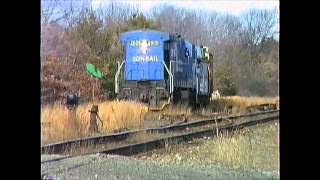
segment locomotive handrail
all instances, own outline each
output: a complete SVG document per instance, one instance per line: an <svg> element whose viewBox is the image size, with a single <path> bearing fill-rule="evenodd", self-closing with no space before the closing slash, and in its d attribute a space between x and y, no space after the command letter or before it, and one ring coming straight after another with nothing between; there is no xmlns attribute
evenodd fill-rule
<svg viewBox="0 0 320 180"><path fill-rule="evenodd" d="M115 93L118 93L119 89L118 91L119 87L118 80L118 77L120 73L120 71L125 61L124 60L122 61L120 66L118 66L118 68L117 72L115 76Z"/></svg>
<svg viewBox="0 0 320 180"><path fill-rule="evenodd" d="M173 93L174 87L174 74L172 75L171 86L171 93ZM171 69L173 68L172 63L174 63L174 61L170 61L170 72L172 73L173 70Z"/></svg>
<svg viewBox="0 0 320 180"><path fill-rule="evenodd" d="M169 89L170 93L170 95L173 91L173 76L171 72L171 60L170 63L170 71L163 60L162 62L168 73L170 77L169 84L170 82L170 88L169 86L170 91Z"/></svg>

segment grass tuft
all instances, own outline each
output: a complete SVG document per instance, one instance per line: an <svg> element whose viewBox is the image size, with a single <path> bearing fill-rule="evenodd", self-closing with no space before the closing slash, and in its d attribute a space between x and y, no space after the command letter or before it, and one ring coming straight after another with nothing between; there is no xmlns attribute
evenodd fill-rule
<svg viewBox="0 0 320 180"><path fill-rule="evenodd" d="M145 106L136 102L124 101L116 102L118 101L110 101L112 102L94 103L90 103L81 105L74 111L68 111L65 107L58 104L51 106L46 106L42 107L41 111L42 137L42 143L48 143L58 141L71 139L81 137L88 136L88 130L90 115L89 111L93 104L98 104L99 111L98 114L102 121L103 127L98 119L98 128L100 132L105 133L110 133L119 131L125 129L133 129L141 127L146 110Z"/></svg>

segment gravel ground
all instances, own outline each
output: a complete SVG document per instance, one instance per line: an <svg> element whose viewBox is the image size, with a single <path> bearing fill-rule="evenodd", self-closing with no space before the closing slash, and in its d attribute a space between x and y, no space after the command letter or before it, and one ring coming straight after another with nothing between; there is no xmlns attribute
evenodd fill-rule
<svg viewBox="0 0 320 180"><path fill-rule="evenodd" d="M212 167L208 168L195 165L160 165L160 163L137 159L133 157L127 157L111 155L96 154L94 155L81 156L63 159L63 156L43 155L41 157L41 175L50 175L54 179L66 180L83 179L85 180L90 179L156 179L222 179L277 179L280 177L275 177L272 173L264 172L251 171L236 169L228 169L220 167ZM47 161L52 160L54 161Z"/></svg>

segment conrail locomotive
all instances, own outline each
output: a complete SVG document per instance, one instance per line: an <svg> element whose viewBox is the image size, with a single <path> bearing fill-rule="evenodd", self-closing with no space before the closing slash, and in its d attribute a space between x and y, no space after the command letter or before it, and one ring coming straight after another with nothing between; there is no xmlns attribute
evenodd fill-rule
<svg viewBox="0 0 320 180"><path fill-rule="evenodd" d="M212 85L211 80L209 60L211 56L208 51L208 48L200 45L195 45L176 34L170 34L152 30L135 30L120 34L119 40L122 46L123 56L122 60L118 62L118 69L115 76L115 92L118 99L133 100L148 103L150 108L160 108L167 104L174 103L185 102L192 105L199 104L204 104L208 103Z"/></svg>

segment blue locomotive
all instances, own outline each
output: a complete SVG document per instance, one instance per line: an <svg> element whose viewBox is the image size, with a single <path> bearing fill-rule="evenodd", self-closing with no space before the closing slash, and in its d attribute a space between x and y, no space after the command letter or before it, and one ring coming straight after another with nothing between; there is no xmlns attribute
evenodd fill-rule
<svg viewBox="0 0 320 180"><path fill-rule="evenodd" d="M123 59L118 62L118 70L115 76L115 92L119 99L135 100L148 103L150 108L160 108L169 103L187 102L190 104L203 104L208 103L211 89L210 77L209 54L207 47L197 46L182 38L178 35L174 35L157 31L149 30L136 30L127 32L121 34L119 39L123 49Z"/></svg>

